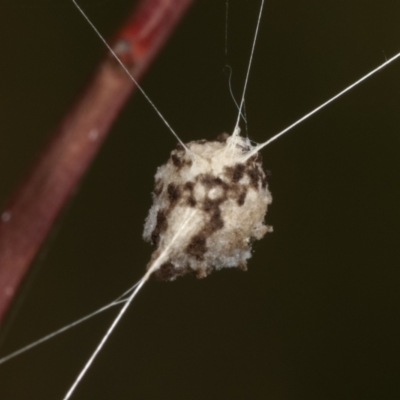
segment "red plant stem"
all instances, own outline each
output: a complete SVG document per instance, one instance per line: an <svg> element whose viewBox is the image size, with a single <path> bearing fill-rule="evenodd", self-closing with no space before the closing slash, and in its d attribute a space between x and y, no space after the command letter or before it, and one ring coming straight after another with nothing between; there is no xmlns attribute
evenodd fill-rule
<svg viewBox="0 0 400 400"><path fill-rule="evenodd" d="M134 87L133 83L115 60L108 55L102 62L85 90L62 121L49 142L6 206L0 217L0 324L3 319L22 280L63 206L75 188L96 154L108 132L111 125ZM186 10L193 0L142 0L113 39L113 47L137 81L148 67L150 63Z"/></svg>

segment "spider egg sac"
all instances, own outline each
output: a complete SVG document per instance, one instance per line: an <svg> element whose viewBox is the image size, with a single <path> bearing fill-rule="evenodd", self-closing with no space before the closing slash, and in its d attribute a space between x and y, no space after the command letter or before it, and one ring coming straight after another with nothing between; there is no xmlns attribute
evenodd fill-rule
<svg viewBox="0 0 400 400"><path fill-rule="evenodd" d="M255 239L261 239L272 228L263 224L268 205L273 201L267 183L267 176L262 167L262 160L259 153L246 157L253 149L248 139L234 133L233 135L223 134L215 141L198 140L186 144L188 151L181 146L171 152L171 156L166 164L158 168L155 178L155 188L153 194L153 203L145 223L143 237L156 247L147 268L153 268L157 277L166 280L173 280L178 277L192 272L199 278L207 276L214 269L218 270L227 267L238 267L246 271L246 260L251 257L251 242Z"/></svg>

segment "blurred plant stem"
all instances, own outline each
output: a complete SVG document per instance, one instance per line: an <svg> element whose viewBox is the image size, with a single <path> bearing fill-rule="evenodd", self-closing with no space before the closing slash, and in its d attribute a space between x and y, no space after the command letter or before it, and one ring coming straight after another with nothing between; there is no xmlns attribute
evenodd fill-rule
<svg viewBox="0 0 400 400"><path fill-rule="evenodd" d="M0 325L10 306L19 286L63 207L73 192L98 151L112 124L135 86L131 80L112 56L108 54L98 67L89 83L63 119L25 178L19 185L5 206L0 217ZM111 42L112 47L136 80L140 79L193 0L141 0L133 10L125 23L117 32Z"/></svg>

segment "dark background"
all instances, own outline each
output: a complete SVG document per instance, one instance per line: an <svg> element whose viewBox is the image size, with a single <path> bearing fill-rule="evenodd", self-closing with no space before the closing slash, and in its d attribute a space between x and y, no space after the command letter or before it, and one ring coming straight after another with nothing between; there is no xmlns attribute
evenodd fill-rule
<svg viewBox="0 0 400 400"><path fill-rule="evenodd" d="M203 280L187 277L168 284L151 280L141 292L72 398L77 399L400 399L399 369L400 255L399 246L400 206L400 60L263 150L265 167L272 171L270 186L274 200L266 218L275 231L256 245L247 273L226 269ZM37 262L3 333L1 355L8 353L92 311L112 300L142 276L152 248L141 240L142 226L150 206L154 172L167 158L176 141L143 98L137 93L129 102ZM320 1L268 0L266 4L246 101L251 139L260 142L278 132L400 50L399 1L345 0ZM0 5L1 58L0 65L0 204L4 200L80 90L105 49L69 1L27 0L3 0ZM184 141L209 137L234 129L236 114L224 72L225 1L197 1L143 80L143 87ZM0 399L61 399L111 322L116 309L78 327L0 367ZM260 1L230 0L228 61L233 69L233 88L238 97L241 90ZM130 9L131 0L80 1L101 32L108 37Z"/></svg>

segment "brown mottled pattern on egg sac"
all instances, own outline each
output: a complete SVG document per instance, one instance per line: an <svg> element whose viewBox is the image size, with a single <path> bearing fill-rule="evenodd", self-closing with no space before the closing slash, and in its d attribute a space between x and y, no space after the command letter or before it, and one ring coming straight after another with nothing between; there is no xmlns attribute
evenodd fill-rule
<svg viewBox="0 0 400 400"><path fill-rule="evenodd" d="M191 210L195 210L194 217L169 249L167 260L154 272L157 277L166 280L173 280L179 276L193 273L198 277L205 277L214 269L220 269L224 267L238 267L245 270L247 266L247 259L251 257L251 239L261 239L271 228L263 224L264 216L272 199L268 189L267 176L263 169L261 156L257 153L246 160L242 157L252 149L248 139L238 136L221 135L216 141L194 141L187 144L190 154L181 146L171 152L171 156L167 163L159 168L156 175L156 183L153 195L153 203L145 224L144 239L150 242L156 247L148 268L167 247L184 222L185 215Z"/></svg>

